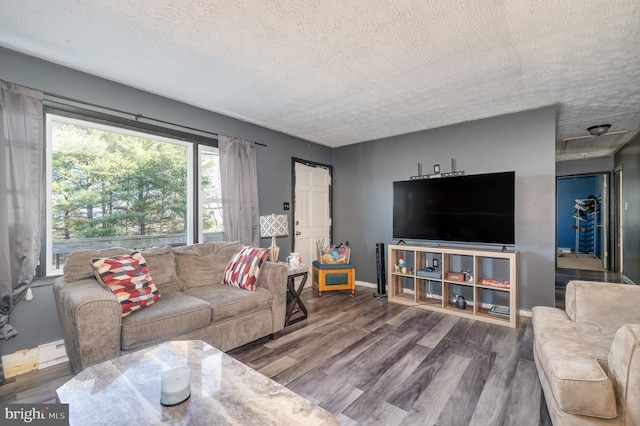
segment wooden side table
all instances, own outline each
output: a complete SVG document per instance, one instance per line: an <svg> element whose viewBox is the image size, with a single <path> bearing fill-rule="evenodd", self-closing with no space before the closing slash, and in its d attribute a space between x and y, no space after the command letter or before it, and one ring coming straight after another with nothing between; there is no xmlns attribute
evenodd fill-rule
<svg viewBox="0 0 640 426"><path fill-rule="evenodd" d="M295 268L289 267L288 271L287 286L288 293L287 296L287 305L285 321L285 327L300 321L307 319L308 315L307 309L300 297L300 293L304 288L308 275L308 267L305 265L301 265ZM303 278L296 289L295 280L298 276Z"/></svg>

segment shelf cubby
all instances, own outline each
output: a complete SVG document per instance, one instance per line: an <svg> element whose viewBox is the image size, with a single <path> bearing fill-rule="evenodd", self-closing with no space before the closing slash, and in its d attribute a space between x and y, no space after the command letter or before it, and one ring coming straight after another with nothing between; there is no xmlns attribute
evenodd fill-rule
<svg viewBox="0 0 640 426"><path fill-rule="evenodd" d="M388 250L388 269L389 297L390 301L512 327L517 327L518 293L518 270L519 252L506 250L472 249L438 246L398 245L389 245ZM461 295L466 301L466 309L458 309L455 298L456 295ZM493 306L500 308L508 308L508 314L499 314L490 312ZM400 257L404 261L406 270L397 267ZM449 272L464 274L460 277L452 277Z"/></svg>
<svg viewBox="0 0 640 426"><path fill-rule="evenodd" d="M476 315L489 319L493 322L502 323L509 323L512 311L510 297L510 293L509 289L497 288L491 288L482 286L478 286L476 289L477 299L479 302ZM508 310L508 314L501 314L500 308ZM498 312L492 313L491 310L494 307L498 308Z"/></svg>
<svg viewBox="0 0 640 426"><path fill-rule="evenodd" d="M459 283L447 281L444 283L445 289L444 310L453 310L457 314L462 312L471 314L472 316L475 303L474 290L473 285L465 283ZM463 309L458 308L457 301L459 296L462 296L465 300L466 307Z"/></svg>
<svg viewBox="0 0 640 426"><path fill-rule="evenodd" d="M389 278L389 297L393 297L397 302L404 303L415 303L416 300L415 295L415 283L412 276L399 274L395 274Z"/></svg>
<svg viewBox="0 0 640 426"><path fill-rule="evenodd" d="M442 283L440 280L422 279L416 276L416 303L423 305L442 306Z"/></svg>

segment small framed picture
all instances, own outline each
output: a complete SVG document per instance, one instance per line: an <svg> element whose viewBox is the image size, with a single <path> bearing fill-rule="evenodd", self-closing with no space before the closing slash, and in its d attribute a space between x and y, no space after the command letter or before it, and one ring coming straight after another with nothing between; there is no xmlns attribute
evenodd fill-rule
<svg viewBox="0 0 640 426"><path fill-rule="evenodd" d="M435 164L434 167L434 173L440 173L440 166L439 164Z"/></svg>

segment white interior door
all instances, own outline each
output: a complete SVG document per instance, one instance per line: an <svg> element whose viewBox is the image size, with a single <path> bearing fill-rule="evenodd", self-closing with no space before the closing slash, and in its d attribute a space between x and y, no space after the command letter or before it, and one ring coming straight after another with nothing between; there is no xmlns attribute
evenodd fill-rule
<svg viewBox="0 0 640 426"><path fill-rule="evenodd" d="M295 184L294 229L295 237L294 242L295 252L300 253L303 264L310 265L316 258L316 242L323 239L327 245L330 241L331 213L329 197L331 181L330 171L326 168L321 166L311 166L300 163L295 163Z"/></svg>

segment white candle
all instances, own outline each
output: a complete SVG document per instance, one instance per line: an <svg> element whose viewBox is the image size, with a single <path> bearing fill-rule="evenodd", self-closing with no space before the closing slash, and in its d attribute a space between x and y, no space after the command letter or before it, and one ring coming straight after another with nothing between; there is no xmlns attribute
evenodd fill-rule
<svg viewBox="0 0 640 426"><path fill-rule="evenodd" d="M161 404L167 406L176 405L186 400L191 395L190 386L190 370L185 367L178 367L164 372L161 377Z"/></svg>

